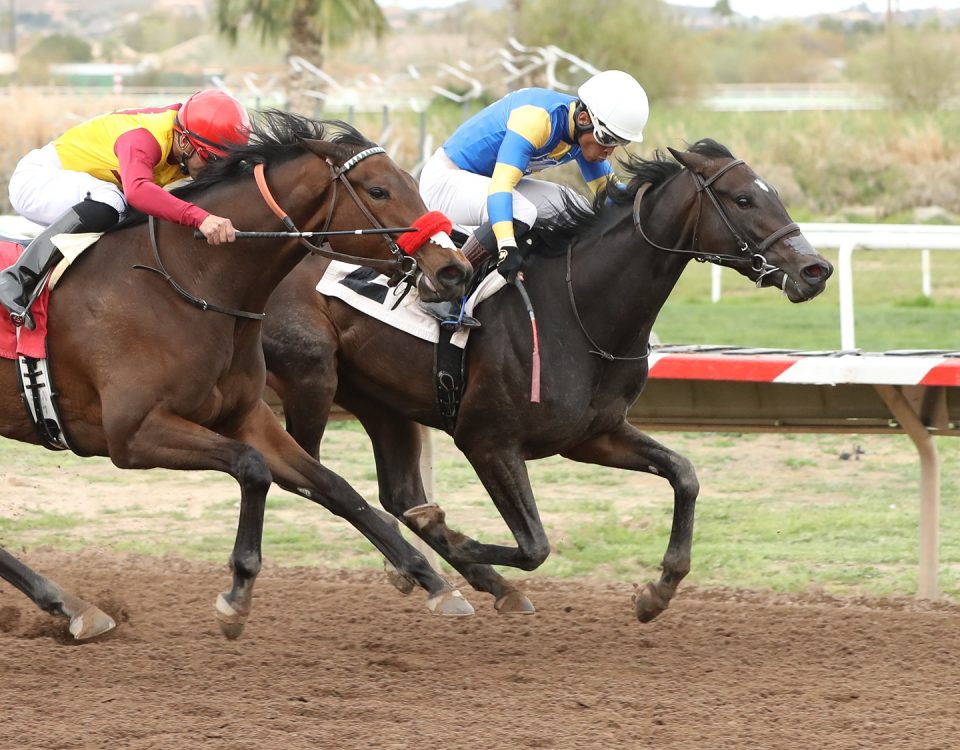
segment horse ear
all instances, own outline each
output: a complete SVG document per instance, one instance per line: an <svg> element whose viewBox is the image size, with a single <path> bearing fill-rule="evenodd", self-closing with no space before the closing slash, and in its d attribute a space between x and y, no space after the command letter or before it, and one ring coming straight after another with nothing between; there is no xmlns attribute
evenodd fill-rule
<svg viewBox="0 0 960 750"><path fill-rule="evenodd" d="M308 150L322 158L329 161L338 166L342 165L346 155L344 151L338 144L323 140L305 138L301 141L304 147Z"/></svg>
<svg viewBox="0 0 960 750"><path fill-rule="evenodd" d="M672 148L667 147L672 156L682 165L689 170L705 176L712 167L713 160L696 153L688 151L678 151Z"/></svg>

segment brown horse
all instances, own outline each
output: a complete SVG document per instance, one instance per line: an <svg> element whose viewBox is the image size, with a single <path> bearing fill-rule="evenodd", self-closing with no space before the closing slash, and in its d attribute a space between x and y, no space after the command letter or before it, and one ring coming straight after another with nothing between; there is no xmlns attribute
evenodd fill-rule
<svg viewBox="0 0 960 750"><path fill-rule="evenodd" d="M469 615L471 608L346 482L303 452L283 429L262 397L266 371L260 342L261 312L274 288L309 251L297 240L243 240L229 246L212 247L196 242L191 229L172 224L139 222L108 234L75 262L50 300L48 351L67 442L77 454L109 456L117 467L223 471L238 480L241 490L239 525L231 560L233 588L217 597L216 614L225 636L239 636L250 610L253 584L261 566L261 538L266 494L271 482L318 503L355 525L387 558L426 588L433 611ZM280 112L267 112L255 127L252 144L211 165L206 175L183 191L196 203L246 229L281 229L251 173L251 164L264 163L268 187L294 224L306 230L370 228L371 220L387 227L407 227L427 212L411 177L369 141L343 123L321 123ZM75 638L89 638L113 627L112 618L0 550L0 574L50 614L66 615ZM460 252L428 240L415 253L423 294L447 298L461 294L470 271ZM15 362L0 361L0 435L24 442L39 443L21 401ZM395 244L388 236L337 237L339 250L378 262L397 273L410 271L410 263L391 260Z"/></svg>
<svg viewBox="0 0 960 750"><path fill-rule="evenodd" d="M633 427L624 417L648 378L648 341L656 317L689 260L696 258L732 267L759 285L779 287L793 303L811 299L822 291L833 267L809 245L773 190L751 168L714 141L704 139L671 160L631 158L624 166L632 178L626 190L612 189L587 211L568 206L568 217L541 230L542 247L560 248L553 254L534 248L526 263L526 286L538 318L542 363L542 402L531 404L531 338L529 320L520 295L508 289L476 308L483 327L471 333L466 359L466 387L453 434L514 536L516 547L481 543L448 528L439 506L426 503L418 465L420 441L417 423L437 427L443 425L433 389L433 346L359 313L342 302L312 292L326 264L318 258L302 265L281 284L267 306L272 315L263 331L269 381L282 399L288 430L307 451L316 455L333 399L359 418L372 440L382 505L409 526L479 590L493 594L500 612L533 612L529 600L490 566L505 565L531 570L542 564L549 551L524 461L558 454L577 461L655 474L669 480L674 493L674 518L661 578L639 592L634 606L640 621L649 621L666 608L689 569L697 480L692 463Z"/></svg>

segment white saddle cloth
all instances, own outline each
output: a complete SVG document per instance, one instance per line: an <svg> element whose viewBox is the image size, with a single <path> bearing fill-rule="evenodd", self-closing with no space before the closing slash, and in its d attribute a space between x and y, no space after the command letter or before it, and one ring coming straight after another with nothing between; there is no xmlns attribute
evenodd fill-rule
<svg viewBox="0 0 960 750"><path fill-rule="evenodd" d="M380 275L370 278L360 278L371 273L361 266L332 261L315 289L322 294L340 299L355 309L416 337L435 344L439 340L440 322L419 308L419 294L414 288L396 305L400 290L387 287L387 277ZM506 286L506 282L499 273L491 273L481 283L464 305L464 313L471 316L477 304ZM470 329L461 327L451 338L451 343L461 348L466 346Z"/></svg>

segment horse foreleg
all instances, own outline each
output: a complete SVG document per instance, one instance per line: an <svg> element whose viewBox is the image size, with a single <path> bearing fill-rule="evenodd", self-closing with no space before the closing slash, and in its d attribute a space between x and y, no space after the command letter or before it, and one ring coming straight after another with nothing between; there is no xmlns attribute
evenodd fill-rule
<svg viewBox="0 0 960 750"><path fill-rule="evenodd" d="M513 447L499 444L494 447L466 446L463 450L517 543L516 547L478 542L446 527L443 511L434 505L412 508L405 513L409 522L416 523L424 533L431 533L432 527L443 532L449 547L447 559L451 564L472 563L488 565L504 565L529 570L538 568L549 555L549 543L540 518L524 462Z"/></svg>
<svg viewBox="0 0 960 750"><path fill-rule="evenodd" d="M419 464L421 442L419 426L405 418L351 404L350 408L360 420L371 439L376 463L380 500L384 507L403 522L462 575L475 590L489 593L495 597L495 608L503 614L531 614L536 610L527 597L490 565L471 563L453 558L453 547L460 546L469 538L445 525L443 512L434 503L428 505Z"/></svg>
<svg viewBox="0 0 960 750"><path fill-rule="evenodd" d="M665 477L674 489L674 512L669 543L663 560L661 578L657 583L650 582L636 593L635 600L635 613L641 622L649 622L666 609L674 595L680 582L690 571L692 538L695 504L700 489L693 465L688 459L662 445L625 421L616 428L561 454L576 461L649 473Z"/></svg>
<svg viewBox="0 0 960 750"><path fill-rule="evenodd" d="M336 515L345 519L361 532L389 561L402 574L410 577L429 593L427 605L432 612L447 615L473 615L473 609L457 590L446 581L432 568L424 557L403 538L401 534L364 500L346 481L306 454L283 429L266 404L262 403L260 409L248 419L241 433L243 439L261 450L266 458L276 483L286 489L321 505Z"/></svg>
<svg viewBox="0 0 960 750"><path fill-rule="evenodd" d="M215 603L215 614L222 632L227 638L234 639L242 633L251 610L253 586L261 567L261 546L266 495L272 481L271 473L263 456L253 446L228 438L175 415L152 411L131 433L105 417L104 423L108 435L111 460L120 468L164 468L182 470L214 470L229 474L239 483L241 490L241 505L235 544L229 561L234 583L230 591L219 594Z"/></svg>
<svg viewBox="0 0 960 750"><path fill-rule="evenodd" d="M7 581L27 596L41 609L53 615L65 616L70 619L69 630L76 640L88 639L102 634L114 628L116 623L111 617L95 606L67 592L57 583L33 570L10 554L4 549L0 547L0 577Z"/></svg>

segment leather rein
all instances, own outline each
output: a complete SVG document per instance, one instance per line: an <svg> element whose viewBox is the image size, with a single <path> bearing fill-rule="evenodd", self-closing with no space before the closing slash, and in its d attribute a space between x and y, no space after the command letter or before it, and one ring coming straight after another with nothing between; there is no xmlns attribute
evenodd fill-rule
<svg viewBox="0 0 960 750"><path fill-rule="evenodd" d="M417 261L413 256L405 253L392 238L384 233L383 237L394 259L373 259L334 252L326 242L318 246L301 236L298 241L316 255L351 263L356 263L376 269L386 269L397 284L404 280L411 285L418 271ZM166 269L160 256L156 233L156 220L151 214L148 218L148 230L156 267L137 264L133 268L155 272L164 277L174 290L191 304L198 308L246 319L263 320L267 313L256 313L218 305L196 296L184 288ZM322 235L328 230L333 218L337 195L337 184L341 182L358 207L376 229L385 229L363 203L344 174L365 158L386 152L382 147L374 146L358 153L337 168L330 159L325 159L330 168L333 193L322 232L316 233ZM266 183L264 163L260 162L254 166L255 180L265 202L291 233L300 233L294 222L273 197Z"/></svg>

